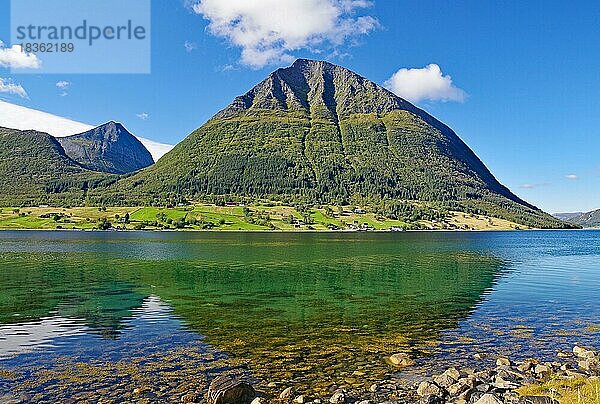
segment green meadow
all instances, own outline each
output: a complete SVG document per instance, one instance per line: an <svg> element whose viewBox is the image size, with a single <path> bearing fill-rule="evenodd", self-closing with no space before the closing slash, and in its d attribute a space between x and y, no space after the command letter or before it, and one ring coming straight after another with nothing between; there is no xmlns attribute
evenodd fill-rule
<svg viewBox="0 0 600 404"><path fill-rule="evenodd" d="M361 230L378 231L395 229L416 230L507 230L520 228L516 224L500 219L454 212L450 212L447 218L441 221L420 220L411 222L391 219L353 207L344 208L328 206L309 208L300 208L280 205L260 204L245 206L220 206L208 204L198 204L189 206L171 207L81 207L67 208L41 207L16 208L10 207L0 208L0 229L10 230L121 230L258 231L355 231Z"/></svg>

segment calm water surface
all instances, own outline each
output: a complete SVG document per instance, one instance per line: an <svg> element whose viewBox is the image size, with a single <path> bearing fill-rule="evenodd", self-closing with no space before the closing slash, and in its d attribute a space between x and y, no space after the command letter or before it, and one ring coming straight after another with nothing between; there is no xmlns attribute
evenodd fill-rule
<svg viewBox="0 0 600 404"><path fill-rule="evenodd" d="M600 346L600 231L561 232L353 234L0 232L0 399L3 394L23 394L31 400L65 398L81 399L108 396L176 399L190 389L203 390L213 377L222 373L244 374L261 385L271 381L294 384L321 391L344 385L358 387L395 375L383 358L401 350L418 357L423 369L442 366L449 361L468 363L474 353L508 354L514 357L553 357L558 349L569 349L576 341Z"/></svg>

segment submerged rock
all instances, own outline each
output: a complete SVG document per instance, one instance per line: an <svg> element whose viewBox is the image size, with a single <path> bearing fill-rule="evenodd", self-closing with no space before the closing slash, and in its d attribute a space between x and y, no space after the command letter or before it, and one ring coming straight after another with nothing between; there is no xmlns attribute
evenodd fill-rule
<svg viewBox="0 0 600 404"><path fill-rule="evenodd" d="M207 395L207 402L211 404L244 404L251 403L256 395L254 388L249 384L233 378L229 376L219 376L211 382Z"/></svg>
<svg viewBox="0 0 600 404"><path fill-rule="evenodd" d="M408 354L404 353L398 353L391 355L388 359L388 360L392 365L403 368L403 367L407 367L414 366L416 363Z"/></svg>

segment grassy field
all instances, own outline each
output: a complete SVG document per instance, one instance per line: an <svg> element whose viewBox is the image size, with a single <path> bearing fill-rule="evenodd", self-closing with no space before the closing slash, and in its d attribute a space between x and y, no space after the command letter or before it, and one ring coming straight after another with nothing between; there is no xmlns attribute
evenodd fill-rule
<svg viewBox="0 0 600 404"><path fill-rule="evenodd" d="M153 230L217 230L240 231L320 231L343 230L373 230L410 229L418 225L421 229L478 230L507 230L520 228L515 224L505 220L476 215L453 212L442 222L431 222L423 221L411 224L378 216L372 213L357 213L351 210L338 211L332 207L313 208L306 212L301 212L290 206L255 205L249 206L219 206L204 204L164 208L158 207L88 207L66 208L39 207L23 208L0 208L0 229L71 229L90 230L94 229Z"/></svg>
<svg viewBox="0 0 600 404"><path fill-rule="evenodd" d="M452 212L449 223L459 229L480 230L509 230L522 229L525 227L506 220L497 218L491 218L486 216L462 213L463 212Z"/></svg>
<svg viewBox="0 0 600 404"><path fill-rule="evenodd" d="M518 392L523 395L530 395L547 396L556 399L562 404L600 404L600 381L581 378L582 379L565 380L555 379L539 385L532 385L520 388Z"/></svg>

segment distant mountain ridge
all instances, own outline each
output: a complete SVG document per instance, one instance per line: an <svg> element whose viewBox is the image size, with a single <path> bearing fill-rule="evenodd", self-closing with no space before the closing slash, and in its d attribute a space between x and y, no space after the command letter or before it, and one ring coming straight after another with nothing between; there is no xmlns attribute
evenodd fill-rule
<svg viewBox="0 0 600 404"><path fill-rule="evenodd" d="M290 67L277 70L245 94L236 98L231 104L190 135L154 165L130 177L121 180L109 191L117 198L150 201L203 198L207 196L228 195L256 198L273 198L317 204L398 204L402 201L426 201L453 209L488 214L535 227L564 227L563 223L524 201L498 182L482 162L450 128L425 112L382 87L347 69L327 62L299 59Z"/></svg>
<svg viewBox="0 0 600 404"><path fill-rule="evenodd" d="M577 217L584 214L584 212L577 212L573 213L557 213L553 214L553 216L560 220L569 221L569 220Z"/></svg>
<svg viewBox="0 0 600 404"><path fill-rule="evenodd" d="M85 168L90 170L115 174L124 174L133 172L152 165L154 161L150 153L140 141L124 128L122 124L112 121L81 134L65 137L57 138L68 156Z"/></svg>
<svg viewBox="0 0 600 404"><path fill-rule="evenodd" d="M57 138L75 135L94 129L95 126L73 120L41 111L14 104L0 100L0 127L22 130L34 130L40 132L47 133ZM152 155L153 159L157 160L174 147L172 145L159 143L151 140L136 136Z"/></svg>
<svg viewBox="0 0 600 404"><path fill-rule="evenodd" d="M56 138L46 133L32 130L20 130L0 127L0 206L13 206L45 204L66 205L81 205L85 202L90 189L101 188L113 182L118 178L117 174L129 174L153 164L152 156L140 141L128 132L121 124L112 121L84 133L62 138Z"/></svg>
<svg viewBox="0 0 600 404"><path fill-rule="evenodd" d="M600 227L600 209L594 211L582 213L555 214L554 216L562 220L581 226L585 228L593 228Z"/></svg>

